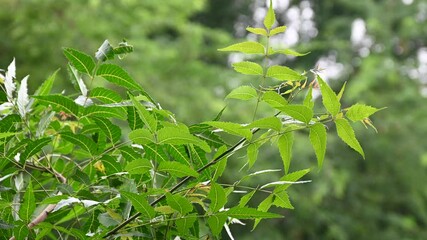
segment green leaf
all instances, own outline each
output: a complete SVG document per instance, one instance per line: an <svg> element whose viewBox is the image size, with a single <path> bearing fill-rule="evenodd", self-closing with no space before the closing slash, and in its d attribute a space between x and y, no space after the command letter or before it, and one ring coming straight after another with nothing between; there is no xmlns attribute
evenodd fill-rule
<svg viewBox="0 0 427 240"><path fill-rule="evenodd" d="M70 197L66 195L57 195L55 196L50 197L43 199L43 201L39 203L42 204L55 204L61 201L62 200L67 199Z"/></svg>
<svg viewBox="0 0 427 240"><path fill-rule="evenodd" d="M101 157L101 161L105 169L106 174L109 175L119 173L123 171L123 165L117 161L118 160L114 157L109 155L105 155Z"/></svg>
<svg viewBox="0 0 427 240"><path fill-rule="evenodd" d="M342 97L345 90L345 89L347 82L344 82L344 83L340 91L337 96L338 100L339 101L340 101Z"/></svg>
<svg viewBox="0 0 427 240"><path fill-rule="evenodd" d="M359 104L354 104L354 105L350 107L346 113L346 117L350 119L350 120L354 122L363 120L366 118L368 118L373 114L380 110L382 110L373 107L361 104L357 103Z"/></svg>
<svg viewBox="0 0 427 240"><path fill-rule="evenodd" d="M93 140L92 140L84 135L80 134L74 134L71 132L62 132L61 135L62 138L67 141L74 144L79 146L80 147L85 151L91 154L91 155L95 155L97 151L97 147Z"/></svg>
<svg viewBox="0 0 427 240"><path fill-rule="evenodd" d="M209 207L211 212L213 212L214 213L219 211L225 205L227 201L227 197L223 188L219 184L212 182L208 196L208 197L211 202Z"/></svg>
<svg viewBox="0 0 427 240"><path fill-rule="evenodd" d="M303 75L287 67L283 66L279 66L275 65L268 68L267 72L266 77L271 77L279 80L286 81L297 81L304 80L305 78Z"/></svg>
<svg viewBox="0 0 427 240"><path fill-rule="evenodd" d="M193 144L200 147L201 148L206 152L210 152L211 150L208 144L200 139L185 131L179 128L173 127L164 127L158 131L157 136L158 144L165 144L178 145Z"/></svg>
<svg viewBox="0 0 427 240"><path fill-rule="evenodd" d="M298 57L300 56L304 56L310 53L311 52L301 53L291 49L281 49L279 50L273 50L272 49L271 54L282 54L292 56Z"/></svg>
<svg viewBox="0 0 427 240"><path fill-rule="evenodd" d="M278 27L277 27L271 30L270 32L270 36L273 36L278 34L281 33L285 32L287 28L286 26L280 26Z"/></svg>
<svg viewBox="0 0 427 240"><path fill-rule="evenodd" d="M305 170L301 170L287 174L281 178L280 177L280 181L291 182L295 182L297 181L311 171L309 170L311 169L303 169ZM274 191L275 193L280 192L285 190L290 186L293 184L284 184L276 187Z"/></svg>
<svg viewBox="0 0 427 240"><path fill-rule="evenodd" d="M260 203L257 209L259 211L263 212L267 212L270 208L273 202L273 198L274 196L275 195L271 194L269 196ZM260 218L256 219L255 218L253 229L252 229L253 231L262 219Z"/></svg>
<svg viewBox="0 0 427 240"><path fill-rule="evenodd" d="M353 129L349 123L346 119L336 119L335 122L337 129L337 133L340 138L349 146L355 150L362 155L363 158L365 158L364 152L356 137Z"/></svg>
<svg viewBox="0 0 427 240"><path fill-rule="evenodd" d="M34 191L32 186L32 182L30 181L28 184L26 190L25 188L24 200L20 207L19 212L19 217L25 221L27 222L31 219L31 215L32 215L36 207L36 203L35 205L36 200L34 195Z"/></svg>
<svg viewBox="0 0 427 240"><path fill-rule="evenodd" d="M234 207L225 212L224 213L229 217L240 219L247 219L266 218L283 218L283 216L278 214L260 211L256 209L252 208L244 207Z"/></svg>
<svg viewBox="0 0 427 240"><path fill-rule="evenodd" d="M208 219L208 224L211 231L214 236L218 236L220 234L223 227L227 219L227 216L223 214L218 214L214 215L211 215Z"/></svg>
<svg viewBox="0 0 427 240"><path fill-rule="evenodd" d="M267 31L265 29L261 28L259 28L247 27L246 30L250 32L258 35L267 36Z"/></svg>
<svg viewBox="0 0 427 240"><path fill-rule="evenodd" d="M137 112L136 108L132 106L128 107L127 108L127 120L128 124L131 129L131 130L140 129L138 128L143 128L144 125L142 121Z"/></svg>
<svg viewBox="0 0 427 240"><path fill-rule="evenodd" d="M215 168L213 178L212 176L211 182L215 182L218 178L222 176L223 173L226 168L228 159L226 158L228 157L225 157L219 161L214 167ZM216 152L213 158L213 159L217 159L220 155L227 151L227 147L224 145L220 147L219 147Z"/></svg>
<svg viewBox="0 0 427 240"><path fill-rule="evenodd" d="M129 90L142 90L141 86L133 79L130 76L126 71L119 66L118 65L108 64L104 64L100 65L97 71L96 75L101 77L114 84L124 87Z"/></svg>
<svg viewBox="0 0 427 240"><path fill-rule="evenodd" d="M249 54L265 54L265 49L263 45L257 42L251 42L247 41L249 42L245 42L234 44L224 48L218 49L220 51L228 51L239 52Z"/></svg>
<svg viewBox="0 0 427 240"><path fill-rule="evenodd" d="M312 86L310 86L307 92L307 94L304 100L303 105L309 108L309 109L313 109L314 105L314 102L312 100Z"/></svg>
<svg viewBox="0 0 427 240"><path fill-rule="evenodd" d="M116 92L112 90L104 88L98 87L93 89L89 92L89 97L92 99L97 99L102 102L108 104L113 103L117 103L122 101L122 99L120 95Z"/></svg>
<svg viewBox="0 0 427 240"><path fill-rule="evenodd" d="M13 136L19 133L17 132L0 132L0 139L7 138L11 136Z"/></svg>
<svg viewBox="0 0 427 240"><path fill-rule="evenodd" d="M190 176L194 177L198 177L199 174L193 169L181 163L176 162L172 162L164 161L160 163L157 169L157 171L163 172L167 172L174 176L181 177Z"/></svg>
<svg viewBox="0 0 427 240"><path fill-rule="evenodd" d="M327 135L325 126L321 123L316 123L310 127L309 139L314 149L317 159L319 169L320 168L322 168L323 162L325 156L326 150Z"/></svg>
<svg viewBox="0 0 427 240"><path fill-rule="evenodd" d="M123 157L126 161L130 161L135 160L140 158L140 154L137 152L131 147L127 146L124 146L120 148L120 152Z"/></svg>
<svg viewBox="0 0 427 240"><path fill-rule="evenodd" d="M151 143L155 143L154 138L152 133L146 129L138 129L131 131L129 134L129 139L133 142L137 144L143 145Z"/></svg>
<svg viewBox="0 0 427 240"><path fill-rule="evenodd" d="M193 210L193 206L188 199L182 196L178 195L173 195L169 193L166 193L166 200L168 205L183 215L184 215L192 211Z"/></svg>
<svg viewBox="0 0 427 240"><path fill-rule="evenodd" d="M255 163L258 157L259 150L260 144L256 143L251 143L247 148L248 167L250 169Z"/></svg>
<svg viewBox="0 0 427 240"><path fill-rule="evenodd" d="M253 128L270 129L277 131L280 131L282 126L282 124L280 120L276 117L265 117L267 118L258 119L243 128L249 128L249 129Z"/></svg>
<svg viewBox="0 0 427 240"><path fill-rule="evenodd" d="M181 145L166 145L165 148L169 154L173 157L175 161L182 163L186 165L190 165L189 157L186 149L185 146Z"/></svg>
<svg viewBox="0 0 427 240"><path fill-rule="evenodd" d="M286 99L276 92L272 91L268 91L264 93L262 97L262 100L274 108L283 107L281 106L286 106L288 103Z"/></svg>
<svg viewBox="0 0 427 240"><path fill-rule="evenodd" d="M33 141L28 144L25 150L20 156L21 163L22 162L27 160L35 154L39 152L41 149L52 141L51 138L41 138L43 139L38 139Z"/></svg>
<svg viewBox="0 0 427 240"><path fill-rule="evenodd" d="M124 109L122 108L117 108L105 107L96 105L92 105L87 107L83 108L83 115L84 117L99 118L115 118L123 120L127 119L126 118L126 113Z"/></svg>
<svg viewBox="0 0 427 240"><path fill-rule="evenodd" d="M226 99L232 99L249 100L257 97L257 93L255 89L253 87L249 86L241 86L233 90L226 96Z"/></svg>
<svg viewBox="0 0 427 240"><path fill-rule="evenodd" d="M247 204L254 195L256 192L256 190L254 190L246 194L241 198L239 202L238 207L243 207L247 205Z"/></svg>
<svg viewBox="0 0 427 240"><path fill-rule="evenodd" d="M89 177L86 173L82 171L77 168L76 168L74 172L71 177L74 180L78 182L82 183L87 186L91 185L91 181Z"/></svg>
<svg viewBox="0 0 427 240"><path fill-rule="evenodd" d="M325 81L319 76L317 76L317 80L319 84L322 96L323 105L324 105L328 112L335 116L340 112L341 105L337 97L337 96Z"/></svg>
<svg viewBox="0 0 427 240"><path fill-rule="evenodd" d="M294 137L292 132L290 132L283 134L278 140L277 144L278 144L279 151L283 162L285 173L287 174L289 169L292 155L292 149Z"/></svg>
<svg viewBox="0 0 427 240"><path fill-rule="evenodd" d="M30 233L26 223L19 221L20 222L16 222L13 231L14 236L16 240L26 240Z"/></svg>
<svg viewBox="0 0 427 240"><path fill-rule="evenodd" d="M70 62L78 71L90 75L88 76L92 76L93 71L95 67L95 63L91 56L88 55L84 53L71 48L64 48L63 52L66 57Z"/></svg>
<svg viewBox="0 0 427 240"><path fill-rule="evenodd" d="M125 170L131 174L144 174L150 171L153 167L149 160L145 159L137 159L130 162L126 165Z"/></svg>
<svg viewBox="0 0 427 240"><path fill-rule="evenodd" d="M79 108L77 104L71 99L62 95L47 95L45 96L31 96L36 99L37 99L43 104L49 104L53 106L53 107L57 109L62 110L67 113L72 114L77 117Z"/></svg>
<svg viewBox="0 0 427 240"><path fill-rule="evenodd" d="M208 122L204 122L204 123L219 129L221 129L226 132L230 134L244 137L248 140L250 140L252 138L252 134L250 130L248 129L244 129L240 124L229 122L209 121Z"/></svg>
<svg viewBox="0 0 427 240"><path fill-rule="evenodd" d="M136 210L149 219L150 219L154 218L156 214L154 209L148 202L148 197L144 195L137 195L139 194L129 192L121 191L120 194L132 202L132 204Z"/></svg>
<svg viewBox="0 0 427 240"><path fill-rule="evenodd" d="M169 161L169 157L163 149L163 146L162 146L155 144L146 144L148 145L144 145L145 153L145 157L148 159L153 160L156 162L158 162Z"/></svg>
<svg viewBox="0 0 427 240"><path fill-rule="evenodd" d="M278 207L290 209L294 209L294 208L291 203L288 195L286 191L281 191L283 192L275 193L274 194L274 200L272 204Z"/></svg>
<svg viewBox="0 0 427 240"><path fill-rule="evenodd" d="M286 105L288 106L278 107L276 108L280 110L282 110L281 111L295 119L303 122L307 124L310 122L313 116L313 110L303 105Z"/></svg>
<svg viewBox="0 0 427 240"><path fill-rule="evenodd" d="M94 118L94 120L97 125L104 133L110 140L113 144L121 139L121 128L111 123L112 122L107 119L103 118Z"/></svg>
<svg viewBox="0 0 427 240"><path fill-rule="evenodd" d="M187 234L189 229L193 226L197 219L197 215L195 214L190 214L192 215L187 215L182 218L176 220L175 223L179 234L185 236L185 234Z"/></svg>
<svg viewBox="0 0 427 240"><path fill-rule="evenodd" d="M37 90L36 90L34 95L42 96L47 95L49 94L51 90L55 79L57 74L59 71L59 69L58 69L44 81Z"/></svg>
<svg viewBox="0 0 427 240"><path fill-rule="evenodd" d="M253 62L247 61L242 61L244 62L233 63L232 65L235 71L236 71L243 74L250 75L259 75L259 76L263 75L263 67L258 64Z"/></svg>
<svg viewBox="0 0 427 240"><path fill-rule="evenodd" d="M271 29L276 20L274 11L272 5L272 0L270 0L270 5L267 13L265 17L263 22L265 27L268 29Z"/></svg>
<svg viewBox="0 0 427 240"><path fill-rule="evenodd" d="M143 105L137 100L132 96L130 96L130 100L131 99L134 106L136 108L139 115L142 120L147 128L149 129L149 131L153 133L156 132L157 128L157 121L155 117L149 113Z"/></svg>

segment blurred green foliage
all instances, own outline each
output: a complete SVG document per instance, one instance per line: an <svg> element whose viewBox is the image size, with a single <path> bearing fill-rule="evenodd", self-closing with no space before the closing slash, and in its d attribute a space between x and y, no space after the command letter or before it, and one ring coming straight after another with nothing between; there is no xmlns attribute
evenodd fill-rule
<svg viewBox="0 0 427 240"><path fill-rule="evenodd" d="M310 5L314 12L314 20L318 33L314 38L300 40L299 48L312 52L308 56L284 61L295 67L305 69L316 64L318 59L332 54L344 69L338 80L332 83L338 91L344 82L348 82L343 105L356 99L370 105L389 108L372 118L380 133L373 137L374 131L359 131L358 136L367 156L365 161L334 137L328 135L328 149L323 170L309 174L313 182L294 188L290 194L296 210L285 213L287 218L279 221L263 221L253 233L247 232L247 227L232 226L231 230L237 239L427 239L427 191L424 185L427 180L427 123L427 100L420 94L422 87L418 76L411 76L410 72L419 71L419 50L427 46L427 4L421 0L407 1L389 0L341 0L313 1L291 1L291 5L282 9L284 16L290 8ZM106 37L115 44L125 38L135 46L135 53L124 60L132 75L160 102L177 113L178 118L189 123L212 118L224 105L222 99L239 78L227 68L227 57L215 50L230 43L233 23L251 21L247 14L251 2L255 6L265 6L263 1L221 1L221 9L217 1L187 0L152 1L124 0L120 1L80 0L0 0L0 57L0 66L6 66L16 56L20 77L27 73L31 75L29 85L33 89L52 72L66 62L60 51L60 47L69 46L86 51L94 51ZM307 135L301 135L295 140L293 165L297 169L315 165L315 157L310 148ZM360 54L360 47L351 44L352 23L359 18L366 22L366 31L374 43L368 47L369 53ZM273 168L280 163L279 159L272 159L268 147L259 159L266 162L265 168ZM228 173L237 172L241 164L230 160ZM250 115L245 110L231 109L239 114ZM223 182L232 182L234 177L230 174ZM55 86L58 92L70 86ZM65 80L66 71L62 69L62 76ZM282 23L287 24L287 19L281 19ZM166 64L168 68L159 67Z"/></svg>

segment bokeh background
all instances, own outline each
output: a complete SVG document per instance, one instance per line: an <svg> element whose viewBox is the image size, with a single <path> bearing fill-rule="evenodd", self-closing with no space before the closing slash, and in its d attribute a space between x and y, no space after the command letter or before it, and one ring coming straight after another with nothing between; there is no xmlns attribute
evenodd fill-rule
<svg viewBox="0 0 427 240"><path fill-rule="evenodd" d="M349 106L356 101L378 107L388 107L371 118L380 133L357 125L357 135L366 153L365 161L332 134L328 136L328 149L323 169L317 169L315 157L306 134L296 135L292 170L312 168L310 175L311 183L292 187L289 192L295 210L272 209L285 215L285 219L264 221L251 233L251 221L246 226L232 225L231 230L236 239L427 239L427 0L272 0L279 23L289 26L287 32L273 39L273 46L312 52L304 57L275 59L280 63L302 71L316 67L323 69L322 74L337 91L347 81L343 106ZM245 39L256 40L254 36L244 31L247 26L261 26L268 2L264 0L117 0L113 1L91 0L0 0L0 68L5 69L15 56L19 79L30 73L29 87L33 90L56 69L62 68L54 91L72 93L73 86L67 77L61 47L72 47L93 54L106 38L115 45L124 38L135 47L135 52L119 62L163 107L174 111L178 119L189 124L211 119L228 103L224 118L245 122L253 114L247 107L224 101L224 97L231 89L242 84L255 84L256 79L241 76L231 70L230 63L243 59L241 55L219 53L217 49ZM274 168L280 166L278 154L266 148L261 153L255 170ZM242 166L244 153L230 163L222 182L231 184ZM251 203L255 206L262 200L262 196ZM266 179L261 178L247 184L255 184Z"/></svg>

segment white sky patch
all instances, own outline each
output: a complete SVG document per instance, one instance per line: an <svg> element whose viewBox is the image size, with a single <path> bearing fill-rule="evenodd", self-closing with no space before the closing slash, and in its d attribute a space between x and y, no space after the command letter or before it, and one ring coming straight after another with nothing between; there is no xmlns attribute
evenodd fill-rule
<svg viewBox="0 0 427 240"><path fill-rule="evenodd" d="M402 3L406 5L411 5L413 2L413 0L402 0Z"/></svg>
<svg viewBox="0 0 427 240"><path fill-rule="evenodd" d="M370 53L370 48L374 43L372 37L367 34L367 30L365 21L360 18L358 18L353 21L352 25L351 38L352 45L357 49L360 56L363 57L367 57Z"/></svg>

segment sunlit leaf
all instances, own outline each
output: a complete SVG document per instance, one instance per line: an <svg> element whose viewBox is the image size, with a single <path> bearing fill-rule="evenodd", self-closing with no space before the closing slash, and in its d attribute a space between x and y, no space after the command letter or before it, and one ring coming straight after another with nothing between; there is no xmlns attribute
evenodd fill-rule
<svg viewBox="0 0 427 240"><path fill-rule="evenodd" d="M278 140L277 144L278 144L279 151L283 162L285 173L289 173L288 172L290 165L292 154L292 149L294 137L292 132L290 132L283 134Z"/></svg>
<svg viewBox="0 0 427 240"><path fill-rule="evenodd" d="M257 97L257 93L255 89L253 87L249 86L241 86L233 90L226 96L226 99L232 99L249 100Z"/></svg>
<svg viewBox="0 0 427 240"><path fill-rule="evenodd" d="M227 216L223 214L215 214L217 215L213 215L209 216L208 220L207 220L209 227L211 231L214 236L218 236L220 234L223 227L227 219Z"/></svg>
<svg viewBox="0 0 427 240"><path fill-rule="evenodd" d="M283 81L299 81L305 79L305 76L287 67L275 65L268 68L266 76L269 77L270 77Z"/></svg>
<svg viewBox="0 0 427 240"><path fill-rule="evenodd" d="M83 116L85 117L98 118L115 118L125 120L126 118L126 111L122 108L112 108L95 105L93 105L83 108Z"/></svg>
<svg viewBox="0 0 427 240"><path fill-rule="evenodd" d="M264 93L262 97L262 100L267 103L271 106L275 108L286 106L288 103L286 99L276 92L272 91L268 91Z"/></svg>
<svg viewBox="0 0 427 240"><path fill-rule="evenodd" d="M356 138L355 134L353 129L349 123L346 119L335 119L335 124L337 128L337 133L340 138L349 146L355 150L362 155L363 158L365 158L364 152L360 144Z"/></svg>
<svg viewBox="0 0 427 240"><path fill-rule="evenodd" d="M138 129L131 131L129 134L129 139L133 142L137 144L144 145L150 143L154 143L155 141L152 133L146 129Z"/></svg>
<svg viewBox="0 0 427 240"><path fill-rule="evenodd" d="M271 54L282 54L290 56L296 56L294 57L304 56L310 53L311 52L301 53L291 49L281 49L279 50L273 50L272 49Z"/></svg>
<svg viewBox="0 0 427 240"><path fill-rule="evenodd" d="M278 207L290 209L294 209L294 208L291 203L288 195L286 191L281 191L283 192L275 193L274 194L274 199L272 204Z"/></svg>
<svg viewBox="0 0 427 240"><path fill-rule="evenodd" d="M322 168L323 162L325 156L326 148L327 137L326 130L325 126L321 123L317 123L311 126L310 127L310 133L309 135L310 141L314 149L317 159L319 169L320 168Z"/></svg>
<svg viewBox="0 0 427 240"><path fill-rule="evenodd" d="M94 118L94 120L97 125L104 133L110 140L113 144L114 143L120 140L121 136L121 128L111 123L112 122L105 118Z"/></svg>
<svg viewBox="0 0 427 240"><path fill-rule="evenodd" d="M271 30L270 32L270 36L273 36L278 34L281 33L285 32L287 28L286 26L280 26L278 27L277 27Z"/></svg>
<svg viewBox="0 0 427 240"><path fill-rule="evenodd" d="M98 87L93 89L92 89L89 94L89 97L92 99L97 99L100 101L104 103L117 103L122 101L122 99L120 95L116 92L112 90L105 88Z"/></svg>
<svg viewBox="0 0 427 240"><path fill-rule="evenodd" d="M246 30L250 32L258 35L267 36L267 31L263 28L259 28L247 27Z"/></svg>
<svg viewBox="0 0 427 240"><path fill-rule="evenodd" d="M257 42L244 42L240 43L234 44L224 48L218 49L220 51L228 51L239 52L249 54L265 54L265 49L263 45Z"/></svg>
<svg viewBox="0 0 427 240"><path fill-rule="evenodd" d="M322 98L323 104L328 112L332 114L333 116L337 115L340 111L341 105L337 97L337 96L326 82L319 76L317 76L317 80L319 84L322 95Z"/></svg>
<svg viewBox="0 0 427 240"><path fill-rule="evenodd" d="M272 0L270 0L270 3L268 11L265 17L263 22L265 27L268 29L271 29L276 20L275 14L273 8Z"/></svg>
<svg viewBox="0 0 427 240"><path fill-rule="evenodd" d="M263 68L259 64L252 62L248 61L245 61L241 62L233 63L232 65L235 71L236 71L243 74L250 75L263 75Z"/></svg>
<svg viewBox="0 0 427 240"><path fill-rule="evenodd" d="M303 122L307 124L310 122L313 116L313 110L303 105L299 105L295 104L296 105L288 105L280 107L277 107L277 110L278 109L295 119Z"/></svg>
<svg viewBox="0 0 427 240"><path fill-rule="evenodd" d="M366 118L368 118L373 114L382 109L378 109L373 107L361 104L355 104L351 106L346 113L346 117L353 121L354 122L363 120Z"/></svg>

